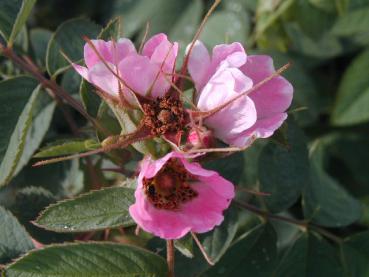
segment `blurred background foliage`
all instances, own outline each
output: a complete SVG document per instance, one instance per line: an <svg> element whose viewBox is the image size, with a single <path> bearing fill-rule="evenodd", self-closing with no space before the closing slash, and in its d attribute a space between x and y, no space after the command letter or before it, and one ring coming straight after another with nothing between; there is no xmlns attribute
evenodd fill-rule
<svg viewBox="0 0 369 277"><path fill-rule="evenodd" d="M209 19L200 37L210 49L216 44L238 41L243 44L248 54L267 54L273 57L276 69L289 61L293 64L284 75L294 86L294 98L288 122L271 139L258 141L249 150L209 163L205 166L218 170L240 187L237 199L245 209L235 206L227 214L225 223L214 231L200 237L209 256L218 263L210 269L189 237L178 242L176 266L178 276L345 276L369 276L369 181L369 0L224 0ZM140 155L130 150L113 153L107 158L94 158L92 163L85 160L65 162L32 169L32 155L38 148L60 140L70 141L73 136L60 110L45 92L37 88L34 80L28 77L18 77L14 82L0 85L0 157L1 163L0 182L3 186L0 190L0 204L11 212L33 237L43 243L73 240L76 236L43 230L31 224L42 209L58 200L72 197L94 188L96 182L108 186L124 181L120 174L101 172L91 179L91 168L111 167L114 162L124 159L126 172L133 172ZM138 47L144 35L146 23L150 23L149 36L159 32L166 32L171 40L180 42L182 57L186 45L190 42L199 24L212 2L200 0L177 1L169 0L38 0L26 23L15 40L14 47L18 53L29 55L46 74L57 81L74 97L82 100L89 113L119 134L119 125L86 83L80 87L81 80L59 53L60 48L76 62L83 57L83 34L95 39L112 18L122 17L122 36L132 38ZM142 238L112 232L114 240L144 245L163 255L163 243L146 235ZM93 140L87 146L86 141L75 141L68 146L78 149L92 149L97 140L92 129L77 112L70 110L85 136ZM6 27L18 10L8 9L10 1L0 0L0 23L2 42L8 41L11 31ZM9 61L0 56L0 79L5 80L23 73ZM23 245L12 252L2 250L0 241L0 263L4 263L33 247L26 240ZM254 196L249 190L272 193L268 196ZM14 133L25 132L21 139L14 139ZM14 220L9 214L4 214L2 221ZM101 239L98 232L94 238Z"/></svg>

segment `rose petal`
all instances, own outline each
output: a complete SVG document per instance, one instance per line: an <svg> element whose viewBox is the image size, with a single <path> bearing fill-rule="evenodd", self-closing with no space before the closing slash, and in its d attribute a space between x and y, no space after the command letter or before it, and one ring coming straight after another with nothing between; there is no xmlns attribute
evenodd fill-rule
<svg viewBox="0 0 369 277"><path fill-rule="evenodd" d="M84 47L84 56L85 62L88 68L92 68L96 64L101 62L99 55L107 62L117 65L124 57L136 52L135 48L132 42L129 39L123 38L118 41L119 42L115 42L109 41L107 42L103 40L91 40L96 49L92 49L90 45L87 42ZM97 50L98 54L94 51Z"/></svg>
<svg viewBox="0 0 369 277"><path fill-rule="evenodd" d="M258 113L258 119L263 119L285 111L291 105L293 94L293 87L285 78L278 76L268 82L258 89L250 93L249 96L254 102ZM246 64L240 70L252 79L255 85L275 72L272 57L261 55L256 55L254 56L249 56Z"/></svg>
<svg viewBox="0 0 369 277"><path fill-rule="evenodd" d="M230 67L235 67L237 68L245 64L247 59L247 56L243 47L242 44L238 43L239 42L235 42L231 44L223 44L215 46L213 50L211 67L213 68L213 71L217 71L216 70L220 65Z"/></svg>
<svg viewBox="0 0 369 277"><path fill-rule="evenodd" d="M151 63L148 57L144 56L136 55L132 55L124 59L123 59L119 65L119 71L122 78L125 82L134 92L144 96L148 95L150 88L151 90L151 97L159 97L163 96L170 87L170 83L166 81L161 73L158 74L160 71L160 67L156 64ZM152 87L153 83L155 85Z"/></svg>
<svg viewBox="0 0 369 277"><path fill-rule="evenodd" d="M195 84L196 90L200 92L209 78L209 72L211 61L209 53L204 44L200 41L196 41L192 49L188 62L188 70ZM186 54L189 50L190 45L188 45L186 50Z"/></svg>
<svg viewBox="0 0 369 277"><path fill-rule="evenodd" d="M239 135L231 139L231 144L238 147L242 147L247 146L251 144L255 138L266 138L272 136L275 131L280 127L287 118L287 113L279 113L264 119L260 119L250 128L246 131Z"/></svg>
<svg viewBox="0 0 369 277"><path fill-rule="evenodd" d="M213 171L202 169L199 164L190 164L194 167L189 166L189 162L185 160L185 156L179 153L171 152L164 157L156 161L149 158L145 158L141 165L141 170L138 179L138 185L135 192L136 202L130 206L129 211L132 217L139 226L144 230L164 239L179 239L191 231L198 232L206 232L212 229L223 221L223 211L229 207L231 201L234 196L234 188L232 184ZM143 186L142 182L143 178L150 178L154 176L170 158L179 158L183 163L187 169L191 168L190 173L197 173L201 174L196 182L190 185L197 191L198 196L188 202L182 204L179 209L174 211L155 208L147 199L143 191Z"/></svg>
<svg viewBox="0 0 369 277"><path fill-rule="evenodd" d="M92 83L97 87L105 92L109 93L113 96L117 97L119 92L119 81L113 73L109 70L105 64L101 62L96 64L89 70L88 75L88 80ZM113 72L117 70L116 69L114 65L108 63L107 65L111 68Z"/></svg>
<svg viewBox="0 0 369 277"><path fill-rule="evenodd" d="M253 102L249 97L245 95L212 115L205 120L205 124L212 129L213 129L215 136L227 143L229 143L229 139L237 135L251 127L256 121L256 110ZM252 87L252 81L237 69L233 68L227 68L216 73L206 85L201 93L198 103L198 107L203 111L208 111L220 106Z"/></svg>

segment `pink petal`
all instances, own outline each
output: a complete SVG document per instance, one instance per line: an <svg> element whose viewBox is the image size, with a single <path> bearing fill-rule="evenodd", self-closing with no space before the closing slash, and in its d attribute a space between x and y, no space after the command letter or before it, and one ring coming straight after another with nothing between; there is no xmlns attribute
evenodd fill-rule
<svg viewBox="0 0 369 277"><path fill-rule="evenodd" d="M100 62L102 63L98 63L93 67L89 70L87 80L96 86L97 88L102 90L112 95L113 96L117 97L119 92L119 81L114 75L107 67L104 63ZM114 65L110 64L108 64L113 71L117 71Z"/></svg>
<svg viewBox="0 0 369 277"><path fill-rule="evenodd" d="M138 179L138 185L135 192L136 202L130 206L129 211L132 217L139 226L146 231L154 234L164 239L177 239L182 237L190 231L199 232L206 232L212 229L223 221L223 211L229 207L231 201L234 196L234 188L232 184L213 171L202 169L199 164L195 164L191 171L192 174L199 172L201 175L196 183L191 185L198 193L197 197L181 206L179 210L172 211L155 208L146 198L143 192L143 188L142 181L144 177L149 178L153 177L165 163L169 159L173 157L179 158L188 169L188 164L183 154L173 152L168 154L163 158L156 161L146 158L141 165L141 170Z"/></svg>
<svg viewBox="0 0 369 277"><path fill-rule="evenodd" d="M204 86L209 78L208 73L209 75L209 69L211 62L210 56L208 51L205 46L201 41L196 41L189 57L188 66L188 70L195 84L197 92L201 91ZM190 45L187 45L186 54L189 50Z"/></svg>
<svg viewBox="0 0 369 277"><path fill-rule="evenodd" d="M117 64L125 57L131 54L136 52L135 48L132 42L128 39L123 38L116 42L109 41L107 42L103 40L91 40L97 51L102 58L106 61L113 64ZM96 64L101 62L100 58L97 54L94 49L93 50L87 42L84 47L84 56L85 62L88 68L92 67Z"/></svg>
<svg viewBox="0 0 369 277"><path fill-rule="evenodd" d="M229 143L229 139L241 133L251 127L256 121L256 110L253 102L249 97L245 95L217 112L205 120L206 126L211 128L214 132L215 136L227 143ZM252 81L238 70L235 68L227 68L216 73L210 80L201 92L198 103L198 107L203 111L208 111L220 106L245 91L252 87Z"/></svg>
<svg viewBox="0 0 369 277"><path fill-rule="evenodd" d="M151 62L158 65L162 68L162 71L170 75L173 71L176 59L178 52L178 42L171 43L168 39L166 35L162 33L155 35L146 42L143 48L142 55L149 57Z"/></svg>
<svg viewBox="0 0 369 277"><path fill-rule="evenodd" d="M212 57L212 61L211 65L214 72L220 65L222 66L235 67L237 68L245 64L247 59L247 56L243 47L242 44L238 43L239 42L235 42L231 44L223 44L215 46L213 50Z"/></svg>
<svg viewBox="0 0 369 277"><path fill-rule="evenodd" d="M162 74L160 73L157 79L158 72L160 72L160 67L156 64L150 62L149 58L145 56L135 55L131 55L120 62L119 66L119 70L122 78L132 90L136 93L143 95L148 95L150 89L152 86L151 95L153 97L159 97L163 96L170 87L170 83L166 81ZM153 83L155 85L152 87Z"/></svg>
<svg viewBox="0 0 369 277"><path fill-rule="evenodd" d="M285 111L291 105L293 94L293 87L284 77L279 76L274 78L257 90L250 93L249 97L254 101L258 115L258 119L266 118ZM246 64L240 70L252 79L255 85L275 72L272 57L261 55L256 55L254 56L249 56Z"/></svg>
<svg viewBox="0 0 369 277"><path fill-rule="evenodd" d="M167 37L168 36L163 33L160 33L153 36L145 43L143 48L142 51L142 55L146 56L150 58L151 58L156 49L162 42L167 41L168 41Z"/></svg>
<svg viewBox="0 0 369 277"><path fill-rule="evenodd" d="M81 75L82 77L88 81L89 81L88 72L88 68L87 68L83 66L81 66L77 64L72 63L73 68L77 71L77 73Z"/></svg>
<svg viewBox="0 0 369 277"><path fill-rule="evenodd" d="M243 133L236 137L231 140L232 144L239 147L247 146L251 144L255 138L266 138L272 136L275 131L280 127L287 118L287 113L279 113L264 119L260 119L249 129Z"/></svg>

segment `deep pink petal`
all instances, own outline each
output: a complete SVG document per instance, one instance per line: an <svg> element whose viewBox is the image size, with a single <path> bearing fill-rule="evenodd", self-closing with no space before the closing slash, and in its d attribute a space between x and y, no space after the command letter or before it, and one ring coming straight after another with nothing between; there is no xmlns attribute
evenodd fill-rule
<svg viewBox="0 0 369 277"><path fill-rule="evenodd" d="M234 188L232 184L213 171L202 169L199 164L195 164L191 167L183 154L173 152L168 154L164 157L156 161L146 157L141 164L141 170L138 179L138 185L135 192L136 203L129 207L130 214L137 224L144 230L164 239L178 239L182 237L190 231L199 232L208 232L223 221L223 211L229 207L230 203L234 196ZM197 191L198 195L192 200L182 204L178 210L172 211L155 208L146 198L143 191L143 186L142 182L143 178L150 178L154 176L170 158L179 158L190 172L194 175L199 176L197 181L191 185L193 189Z"/></svg>
<svg viewBox="0 0 369 277"><path fill-rule="evenodd" d="M284 77L279 76L274 78L260 88L250 93L249 96L254 102L258 113L258 119L264 119L287 110L292 101L293 93L293 87ZM254 56L249 56L245 65L240 70L252 79L255 85L275 72L272 57L261 55L256 55Z"/></svg>

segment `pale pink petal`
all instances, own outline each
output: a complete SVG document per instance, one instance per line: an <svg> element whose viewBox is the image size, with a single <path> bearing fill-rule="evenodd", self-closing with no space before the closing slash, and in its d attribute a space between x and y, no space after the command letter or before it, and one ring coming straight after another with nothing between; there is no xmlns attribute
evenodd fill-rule
<svg viewBox="0 0 369 277"><path fill-rule="evenodd" d="M136 52L135 48L132 42L128 39L122 38L118 42L99 40L91 40L96 49L92 49L88 43L85 44L84 49L84 56L85 62L88 68L92 68L96 64L102 62L101 59L102 58L107 62L114 64L118 64L123 58L131 54ZM96 50L98 53L97 55ZM101 57L100 59L99 54Z"/></svg>
<svg viewBox="0 0 369 277"><path fill-rule="evenodd" d="M206 119L205 123L207 127L212 129L215 136L227 143L229 143L229 139L241 133L251 127L256 121L256 111L254 102L246 95L239 98L233 102ZM209 111L222 105L252 87L252 81L238 70L235 68L227 68L218 72L211 78L202 91L198 103L198 107L203 111Z"/></svg>
<svg viewBox="0 0 369 277"><path fill-rule="evenodd" d="M109 70L105 64L101 62L96 64L89 70L88 75L88 79L86 79L97 87L97 88L102 90L116 97L119 93L119 81L113 73ZM111 64L106 64L114 71L112 72L116 71L116 70L115 66Z"/></svg>
<svg viewBox="0 0 369 277"><path fill-rule="evenodd" d="M285 78L278 76L268 82L258 89L250 93L249 96L254 102L258 113L258 119L263 119L285 111L291 105L293 94L293 87ZM240 70L252 79L255 85L275 72L272 57L261 55L256 55L254 56L249 56L246 64Z"/></svg>
<svg viewBox="0 0 369 277"><path fill-rule="evenodd" d="M77 71L77 73L81 75L82 77L88 81L89 81L88 72L88 68L87 68L83 66L81 66L77 64L72 63L73 68Z"/></svg>
<svg viewBox="0 0 369 277"><path fill-rule="evenodd" d="M151 63L148 57L139 55L132 55L124 59L123 59L119 65L119 70L121 77L124 81L134 92L144 96L149 95L149 90L151 89L151 97L158 97L163 96L170 87L170 83L166 81L160 73L158 78L158 74L160 71L160 67L156 64ZM153 83L155 85L152 87Z"/></svg>
<svg viewBox="0 0 369 277"><path fill-rule="evenodd" d="M272 136L275 131L280 127L287 118L287 113L279 113L264 119L260 119L249 129L243 133L235 137L230 141L232 145L240 147L247 146L253 142L255 138L266 138Z"/></svg>
<svg viewBox="0 0 369 277"><path fill-rule="evenodd" d="M204 44L200 41L196 41L193 47L189 57L188 64L188 70L195 84L196 89L199 93L209 79L209 73L211 61L209 53ZM189 50L190 45L187 45L186 54Z"/></svg>
<svg viewBox="0 0 369 277"><path fill-rule="evenodd" d="M178 51L178 43L176 42L172 44L172 43L167 40L164 40L155 50L151 56L151 59L150 57L151 62L155 63L162 67L163 71L166 73L172 73L177 55Z"/></svg>
<svg viewBox="0 0 369 277"><path fill-rule="evenodd" d="M118 65L121 60L129 56L130 55L135 54L137 53L134 45L131 40L130 40L126 38L121 38L115 43L113 43L113 48L115 44L116 50L113 54L114 59L113 57L112 63Z"/></svg>
<svg viewBox="0 0 369 277"><path fill-rule="evenodd" d="M153 36L145 43L143 48L142 51L142 55L146 56L150 58L153 54L158 46L164 41L168 41L167 37L164 33L160 33Z"/></svg>
<svg viewBox="0 0 369 277"><path fill-rule="evenodd" d="M236 42L235 42L231 44L223 44L215 46L213 50L212 57L212 61L211 65L214 72L220 66L236 67L237 68L245 64L247 59L247 56L243 47L240 43Z"/></svg>

